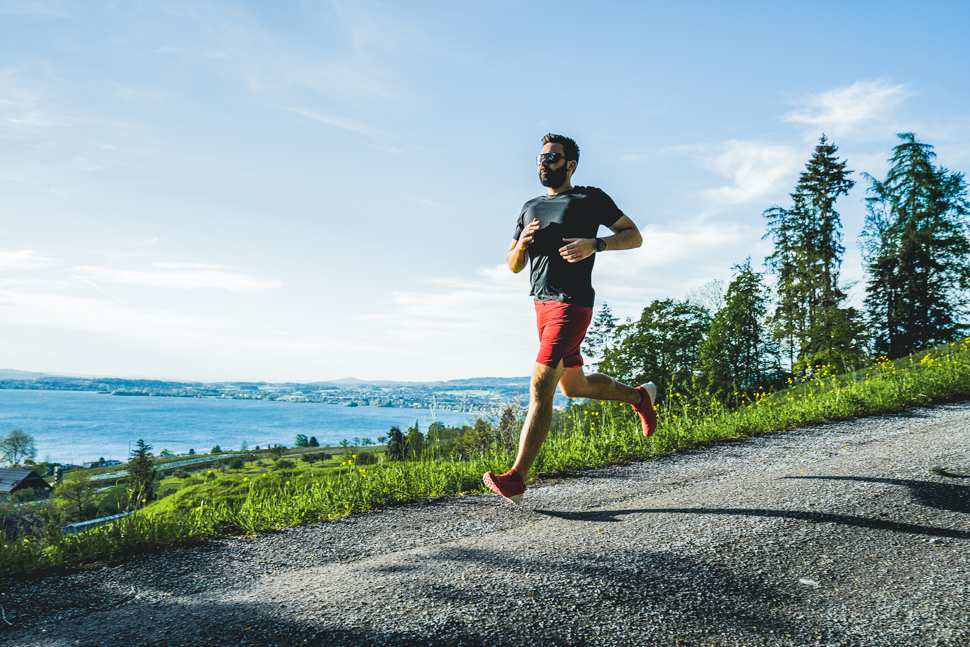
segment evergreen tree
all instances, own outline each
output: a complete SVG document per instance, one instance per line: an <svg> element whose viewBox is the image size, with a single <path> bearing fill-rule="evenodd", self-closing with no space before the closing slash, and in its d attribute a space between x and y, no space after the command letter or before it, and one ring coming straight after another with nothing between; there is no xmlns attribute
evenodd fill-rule
<svg viewBox="0 0 970 647"><path fill-rule="evenodd" d="M901 133L889 161L890 167L883 182L868 175L867 217L862 236L862 245L868 272L866 306L868 322L874 333L874 350L895 358L938 344L955 340L964 335L968 326L961 321L967 314L970 279L970 243L967 219L970 212L964 175L934 165L935 153L932 146L918 141L913 133Z"/></svg>
<svg viewBox="0 0 970 647"><path fill-rule="evenodd" d="M308 441L308 446L311 447L319 447L319 442L315 436L310 436L309 440Z"/></svg>
<svg viewBox="0 0 970 647"><path fill-rule="evenodd" d="M304 434L297 434L295 438L295 447L301 448L309 446L309 441L308 437Z"/></svg>
<svg viewBox="0 0 970 647"><path fill-rule="evenodd" d="M417 419L413 427L409 427L407 434L404 439L406 452L409 457L414 458L419 458L424 450L425 443L425 439L419 428Z"/></svg>
<svg viewBox="0 0 970 647"><path fill-rule="evenodd" d="M499 419L497 432L500 443L505 447L513 450L517 445L522 424L519 418L519 412L518 408L510 404L505 406L501 412Z"/></svg>
<svg viewBox="0 0 970 647"><path fill-rule="evenodd" d="M617 319L613 314L607 303L603 303L599 311L592 321L582 344L582 354L588 359L587 363L594 367L598 364L611 342L613 333L616 327Z"/></svg>
<svg viewBox="0 0 970 647"><path fill-rule="evenodd" d="M154 462L151 452L151 445L145 443L143 439L139 439L127 465L128 477L127 491L128 493L129 509L135 509L152 501L155 496L156 473L154 467Z"/></svg>
<svg viewBox="0 0 970 647"><path fill-rule="evenodd" d="M842 306L847 294L838 281L843 254L841 217L835 207L839 198L847 194L855 184L845 161L837 158L838 149L823 133L791 196L793 205L788 208L774 207L763 212L767 222L767 235L774 239L775 250L766 260L766 265L776 278L777 305L769 323L775 337L781 344L793 371L819 363L834 364L838 370L847 370L860 363L864 356L865 329L856 310Z"/></svg>
<svg viewBox="0 0 970 647"><path fill-rule="evenodd" d="M735 266L735 275L727 290L724 306L713 316L705 338L700 347L697 367L699 372L698 381L703 388L736 405L740 403L739 394L753 392L758 386L767 384L779 374L777 347L765 325L768 303L767 289L762 282L762 275L753 271L749 257L745 263Z"/></svg>
<svg viewBox="0 0 970 647"><path fill-rule="evenodd" d="M392 426L386 436L387 455L390 460L403 460L405 452L404 436L398 426Z"/></svg>
<svg viewBox="0 0 970 647"><path fill-rule="evenodd" d="M656 382L658 389L658 401L672 388L689 388L693 380L693 375L699 348L711 319L710 313L704 308L688 301L677 301L666 299L651 302L642 312L639 320L626 322L617 327L615 343L608 349L600 365L600 369L629 384L638 384L648 381Z"/></svg>

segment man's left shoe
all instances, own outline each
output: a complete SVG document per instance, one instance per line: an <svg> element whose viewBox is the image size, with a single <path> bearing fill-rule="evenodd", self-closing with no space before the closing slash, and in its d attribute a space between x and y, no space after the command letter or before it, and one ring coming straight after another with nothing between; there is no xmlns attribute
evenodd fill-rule
<svg viewBox="0 0 970 647"><path fill-rule="evenodd" d="M641 422L643 435L648 438L655 432L657 425L657 416L653 404L656 398L657 388L653 382L649 382L634 388L640 393L640 400L638 404L630 406L639 414Z"/></svg>
<svg viewBox="0 0 970 647"><path fill-rule="evenodd" d="M520 504L521 500L526 488L522 476L511 470L502 474L496 474L491 471L486 472L483 476L483 483L491 490L514 504Z"/></svg>

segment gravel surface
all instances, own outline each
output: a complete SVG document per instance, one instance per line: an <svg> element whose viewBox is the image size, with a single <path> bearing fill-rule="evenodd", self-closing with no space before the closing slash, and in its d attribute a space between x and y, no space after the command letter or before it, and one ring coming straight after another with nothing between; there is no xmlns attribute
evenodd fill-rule
<svg viewBox="0 0 970 647"><path fill-rule="evenodd" d="M0 644L7 645L425 645L970 645L970 479L958 475L970 473L970 402L812 427L729 443L633 465L587 472L576 478L543 481L529 490L521 509L488 495L465 496L383 510L251 538L227 539L136 558L126 564L30 581L0 596L8 625L0 621ZM944 467L956 475L938 476L932 467Z"/></svg>

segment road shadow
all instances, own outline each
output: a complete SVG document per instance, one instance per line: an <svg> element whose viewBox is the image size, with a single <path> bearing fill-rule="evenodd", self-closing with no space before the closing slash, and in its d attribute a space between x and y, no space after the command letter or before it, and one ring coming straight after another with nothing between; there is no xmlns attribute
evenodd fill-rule
<svg viewBox="0 0 970 647"><path fill-rule="evenodd" d="M307 645L331 647L360 647L383 645L472 646L485 644L476 634L474 627L458 621L449 625L447 634L378 626L369 618L360 618L351 626L344 626L328 600L321 599L318 608L309 612L304 608L295 613L284 605L272 602L227 602L195 599L189 603L183 598L179 600L135 599L115 608L89 609L82 615L45 623L42 635L35 626L19 624L14 616L13 626L0 624L0 642L6 647L22 645L97 645L103 647L229 645L237 647L295 645Z"/></svg>
<svg viewBox="0 0 970 647"><path fill-rule="evenodd" d="M620 522L623 515L636 514L690 514L782 518L813 523L830 523L872 529L942 538L970 539L970 531L966 531L856 516L809 511L750 508L642 508L638 509L579 512L544 510L535 510L539 514L573 521L592 522Z"/></svg>
<svg viewBox="0 0 970 647"><path fill-rule="evenodd" d="M610 552L577 551L560 556L540 551L488 549L450 545L437 548L416 562L415 575L425 581L413 583L409 592L420 605L466 613L493 613L504 605L502 618L515 631L517 644L567 645L604 644L668 644L671 635L683 636L691 645L698 638L760 636L768 633L787 635L796 629L785 608L804 598L806 591L772 582L768 577L745 566L738 568L691 555L632 547L620 558ZM483 627L481 637L487 645L495 642L494 627ZM466 574L462 582L453 577L434 577L444 572ZM384 574L388 570L377 566L373 571ZM840 637L825 630L828 639Z"/></svg>
<svg viewBox="0 0 970 647"><path fill-rule="evenodd" d="M690 514L781 518L817 524L827 523L894 532L944 538L970 539L970 531L938 527L885 519L824 512L758 508L697 507L693 508L646 508L619 510L575 511L563 511L536 509L534 513L572 521L605 523L621 521L623 516L633 514ZM929 481L872 477L842 476L790 476L783 479L811 480L851 481L892 485L907 488L913 500L918 504L940 510L964 514L970 513L970 487L958 484Z"/></svg>
<svg viewBox="0 0 970 647"><path fill-rule="evenodd" d="M970 486L951 483L944 483L932 481L886 478L878 477L844 476L820 476L791 476L782 478L790 480L810 480L849 481L884 484L898 486L907 488L914 502L935 509L966 514L970 512Z"/></svg>

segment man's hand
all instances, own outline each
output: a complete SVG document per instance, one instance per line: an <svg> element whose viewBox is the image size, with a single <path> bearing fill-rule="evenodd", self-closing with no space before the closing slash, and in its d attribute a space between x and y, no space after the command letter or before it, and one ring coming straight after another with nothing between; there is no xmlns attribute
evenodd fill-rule
<svg viewBox="0 0 970 647"><path fill-rule="evenodd" d="M538 218L534 218L522 231L518 240L518 246L519 250L524 252L534 238L536 232L540 227L540 222Z"/></svg>
<svg viewBox="0 0 970 647"><path fill-rule="evenodd" d="M576 238L563 238L562 240L569 243L558 250L562 258L570 263L575 263L583 260L594 254L596 250L596 243L595 239Z"/></svg>

